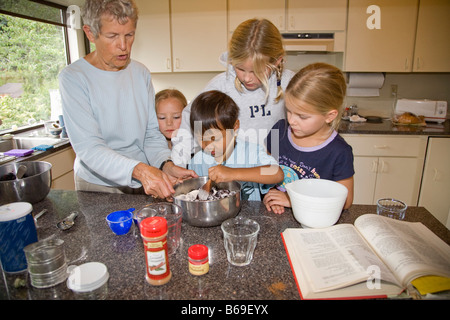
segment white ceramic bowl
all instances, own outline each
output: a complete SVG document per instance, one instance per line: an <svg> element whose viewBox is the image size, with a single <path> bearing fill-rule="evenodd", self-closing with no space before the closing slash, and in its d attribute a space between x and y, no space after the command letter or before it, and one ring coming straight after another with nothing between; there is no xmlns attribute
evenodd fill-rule
<svg viewBox="0 0 450 320"><path fill-rule="evenodd" d="M323 179L300 179L286 185L286 189L290 197L293 213L296 219L303 227L316 228L322 228L332 226L338 221L344 206L348 193L348 189L341 184L334 181Z"/></svg>

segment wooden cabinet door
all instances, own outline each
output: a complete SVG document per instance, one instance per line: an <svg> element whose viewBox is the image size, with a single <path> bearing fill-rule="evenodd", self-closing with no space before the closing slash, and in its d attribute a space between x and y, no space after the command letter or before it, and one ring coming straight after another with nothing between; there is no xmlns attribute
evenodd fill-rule
<svg viewBox="0 0 450 320"><path fill-rule="evenodd" d="M380 157L378 160L378 172L376 185L373 202L375 204L378 199L387 197L401 200L410 206L416 206L417 204L420 182L421 170L423 169L418 165L424 163L415 158L396 158Z"/></svg>
<svg viewBox="0 0 450 320"><path fill-rule="evenodd" d="M378 158L376 157L354 157L354 168L355 172L354 179L354 197L353 204L372 204L374 196L377 176Z"/></svg>
<svg viewBox="0 0 450 320"><path fill-rule="evenodd" d="M309 0L287 0L287 13L288 11L287 27L289 31L332 31L345 30L346 25L347 7L347 0L317 0L313 1Z"/></svg>
<svg viewBox="0 0 450 320"><path fill-rule="evenodd" d="M418 0L349 0L348 18L347 41L345 63L344 69L348 71L371 72L408 72L412 71L412 64L415 36L418 6ZM368 29L377 26L376 22L379 22L379 28ZM373 5L378 7L371 7Z"/></svg>
<svg viewBox="0 0 450 320"><path fill-rule="evenodd" d="M450 138L436 138L430 138L425 163L423 178L420 194L419 205L423 206L435 216L438 220L444 224L448 223L447 219L450 212Z"/></svg>
<svg viewBox="0 0 450 320"><path fill-rule="evenodd" d="M285 0L228 0L228 29L231 34L239 24L246 20L254 18L265 18L269 20L281 31L285 31Z"/></svg>
<svg viewBox="0 0 450 320"><path fill-rule="evenodd" d="M144 64L152 72L172 72L171 47L170 22L169 0L135 0L139 10L139 16L134 44L132 50L132 58Z"/></svg>
<svg viewBox="0 0 450 320"><path fill-rule="evenodd" d="M420 72L450 72L450 60L449 56L450 48L450 42L448 39L448 33L450 30L450 0L420 0L414 56L414 66L413 71Z"/></svg>
<svg viewBox="0 0 450 320"><path fill-rule="evenodd" d="M220 55L227 50L227 5L226 0L210 0L206 1L202 0L171 0L173 67L174 72L222 71L226 69L219 61Z"/></svg>

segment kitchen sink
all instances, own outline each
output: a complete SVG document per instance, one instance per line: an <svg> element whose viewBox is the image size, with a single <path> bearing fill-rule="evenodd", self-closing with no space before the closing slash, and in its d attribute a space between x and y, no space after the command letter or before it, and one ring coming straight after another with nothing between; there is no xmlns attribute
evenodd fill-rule
<svg viewBox="0 0 450 320"><path fill-rule="evenodd" d="M0 152L4 152L8 151L12 149L31 149L40 145L50 145L55 147L69 142L69 138L60 138L41 136L14 136L12 139L0 141Z"/></svg>

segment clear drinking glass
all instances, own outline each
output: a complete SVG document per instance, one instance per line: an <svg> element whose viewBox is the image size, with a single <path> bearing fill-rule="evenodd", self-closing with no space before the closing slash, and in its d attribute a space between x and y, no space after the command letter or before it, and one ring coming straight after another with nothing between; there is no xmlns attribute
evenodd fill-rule
<svg viewBox="0 0 450 320"><path fill-rule="evenodd" d="M221 227L224 237L224 244L227 254L227 258L230 263L236 266L244 266L249 264L252 260L254 251L257 244L257 236L261 226L255 221L250 219L239 217L227 220L222 223Z"/></svg>
<svg viewBox="0 0 450 320"><path fill-rule="evenodd" d="M407 206L403 201L395 199L389 198L382 198L377 201L377 214L380 215L388 217L393 219L402 220L405 218L405 214L407 207Z"/></svg>

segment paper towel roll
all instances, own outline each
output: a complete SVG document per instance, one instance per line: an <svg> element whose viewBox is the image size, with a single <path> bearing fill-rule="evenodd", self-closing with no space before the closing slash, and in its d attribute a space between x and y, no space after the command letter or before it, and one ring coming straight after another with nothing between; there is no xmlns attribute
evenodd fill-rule
<svg viewBox="0 0 450 320"><path fill-rule="evenodd" d="M384 73L349 73L348 76L347 92L347 96L361 96L365 97L370 96L379 96L379 89L383 86L384 82Z"/></svg>

